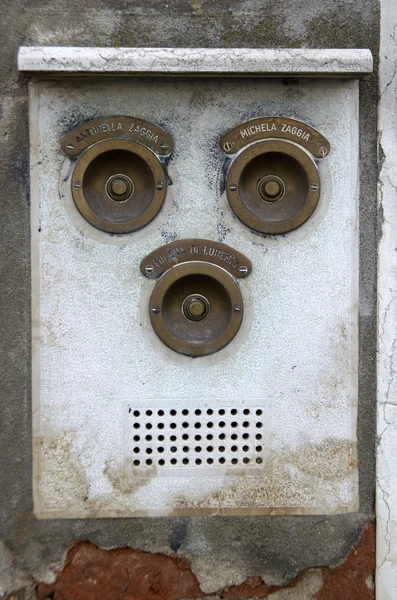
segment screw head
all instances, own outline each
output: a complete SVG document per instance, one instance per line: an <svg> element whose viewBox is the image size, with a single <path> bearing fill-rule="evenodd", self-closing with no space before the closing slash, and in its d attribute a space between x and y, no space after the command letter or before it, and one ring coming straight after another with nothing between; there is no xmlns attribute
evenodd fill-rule
<svg viewBox="0 0 397 600"><path fill-rule="evenodd" d="M241 306L237 305L234 308L234 312L236 313L240 313L241 311Z"/></svg>
<svg viewBox="0 0 397 600"><path fill-rule="evenodd" d="M157 307L152 307L151 310L152 313L155 314L159 314L160 312L160 308L156 306Z"/></svg>
<svg viewBox="0 0 397 600"><path fill-rule="evenodd" d="M67 143L66 146L66 150L70 152L74 150L74 145L71 143Z"/></svg>
<svg viewBox="0 0 397 600"><path fill-rule="evenodd" d="M146 273L149 274L153 273L154 269L155 268L151 265L146 265L145 270Z"/></svg>
<svg viewBox="0 0 397 600"><path fill-rule="evenodd" d="M237 186L236 184L232 184L229 186L229 190L231 191L235 191L237 190Z"/></svg>
<svg viewBox="0 0 397 600"><path fill-rule="evenodd" d="M245 275L248 273L248 267L245 266L241 266L239 269L240 274Z"/></svg>
<svg viewBox="0 0 397 600"><path fill-rule="evenodd" d="M164 182L157 182L156 187L157 190L162 190L164 187Z"/></svg>
<svg viewBox="0 0 397 600"><path fill-rule="evenodd" d="M312 189L310 190L317 191L319 188L320 187L316 184L311 184L310 188Z"/></svg>
<svg viewBox="0 0 397 600"><path fill-rule="evenodd" d="M324 157L328 154L328 150L325 146L321 146L319 149L319 152L320 156Z"/></svg>
<svg viewBox="0 0 397 600"><path fill-rule="evenodd" d="M160 148L164 150L167 150L169 148L169 144L167 142L163 142L160 144Z"/></svg>
<svg viewBox="0 0 397 600"><path fill-rule="evenodd" d="M73 184L74 189L78 190L79 189L81 188L81 183L79 182L77 182Z"/></svg>

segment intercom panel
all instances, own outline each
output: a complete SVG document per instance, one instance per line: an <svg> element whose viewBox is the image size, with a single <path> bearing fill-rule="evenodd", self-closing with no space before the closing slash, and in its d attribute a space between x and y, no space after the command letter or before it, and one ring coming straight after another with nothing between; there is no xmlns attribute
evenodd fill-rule
<svg viewBox="0 0 397 600"><path fill-rule="evenodd" d="M40 518L229 514L303 514L348 512L358 508L357 454L356 449L358 268L358 82L353 80L285 80L257 78L114 78L100 79L71 78L30 83L31 186L32 195L34 473L35 512Z"/></svg>

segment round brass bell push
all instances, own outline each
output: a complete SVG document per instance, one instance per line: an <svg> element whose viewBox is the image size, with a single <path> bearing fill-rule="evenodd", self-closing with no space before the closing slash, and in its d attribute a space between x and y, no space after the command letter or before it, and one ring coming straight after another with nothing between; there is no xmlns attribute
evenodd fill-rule
<svg viewBox="0 0 397 600"><path fill-rule="evenodd" d="M299 227L312 215L318 203L320 195L320 180L316 164L307 151L295 144L284 140L266 140L253 144L236 157L229 171L227 179L227 194L230 205L237 217L250 228L261 233L272 234L286 233Z"/></svg>
<svg viewBox="0 0 397 600"><path fill-rule="evenodd" d="M153 123L133 117L113 115L85 122L68 133L61 141L61 149L70 158L78 157L73 171L71 183L72 195L77 208L83 217L96 228L112 233L127 233L140 229L150 222L159 212L164 201L167 188L167 177L159 157L165 157L173 151L173 140L167 132Z"/></svg>
<svg viewBox="0 0 397 600"><path fill-rule="evenodd" d="M187 262L171 268L157 282L150 299L150 319L155 332L166 345L177 352L194 357L209 355L225 347L237 334L243 318L243 299L237 283L229 273L216 265L202 262Z"/></svg>
<svg viewBox="0 0 397 600"><path fill-rule="evenodd" d="M192 357L199 357L209 355L222 349L235 337L242 323L244 311L242 294L235 278L245 278L250 274L252 267L250 262L244 255L223 243L199 239L187 239L170 243L149 254L141 263L141 272L149 278L158 278L150 299L149 308L151 323L156 334L168 347L177 352Z"/></svg>
<svg viewBox="0 0 397 600"><path fill-rule="evenodd" d="M156 216L163 204L166 192L166 176L159 160L152 150L135 141L115 138L102 141L86 149L79 159L73 172L72 181L72 192L75 203L82 216L96 228L113 233L128 233L142 228Z"/></svg>

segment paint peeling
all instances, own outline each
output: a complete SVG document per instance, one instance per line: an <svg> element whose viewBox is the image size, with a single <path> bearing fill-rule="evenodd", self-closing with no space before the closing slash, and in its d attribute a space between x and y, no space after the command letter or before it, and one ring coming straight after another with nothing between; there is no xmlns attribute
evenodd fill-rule
<svg viewBox="0 0 397 600"><path fill-rule="evenodd" d="M308 568L283 586L268 584L259 577L249 577L245 582L208 593L204 593L187 560L179 557L137 551L131 548L105 550L88 541L70 543L65 565L52 584L39 583L37 590L38 600L110 600L158 600L180 600L184 599L215 598L226 600L242 600L254 598L267 598L271 600L342 600L374 600L373 576L375 567L375 528L371 522L364 531L359 541L342 564L334 568L326 567Z"/></svg>

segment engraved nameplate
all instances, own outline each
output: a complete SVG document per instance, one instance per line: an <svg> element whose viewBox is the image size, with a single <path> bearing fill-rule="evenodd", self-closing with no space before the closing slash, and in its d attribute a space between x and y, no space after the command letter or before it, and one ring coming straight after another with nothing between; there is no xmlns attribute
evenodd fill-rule
<svg viewBox="0 0 397 600"><path fill-rule="evenodd" d="M268 138L281 138L296 142L304 147L312 153L316 158L323 158L328 155L330 148L329 141L316 130L310 126L300 121L293 119L281 117L268 117L264 118L256 118L242 123L225 134L221 140L221 146L225 153L230 154L234 154L239 150L252 142Z"/></svg>
<svg viewBox="0 0 397 600"><path fill-rule="evenodd" d="M224 243L201 239L183 239L165 245L157 249L148 255L142 262L140 267L143 274L151 278L156 278L169 269L177 264L190 261L199 261L210 262L222 267L236 277L241 278L246 277L251 273L252 265L250 261L242 254Z"/></svg>
<svg viewBox="0 0 397 600"><path fill-rule="evenodd" d="M76 156L91 145L103 140L116 137L128 139L144 144L160 155L168 155L173 149L173 141L170 135L160 127L154 124L134 117L120 116L108 116L85 122L67 134L61 141L61 147L65 154L69 156Z"/></svg>

